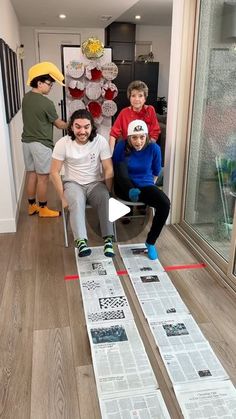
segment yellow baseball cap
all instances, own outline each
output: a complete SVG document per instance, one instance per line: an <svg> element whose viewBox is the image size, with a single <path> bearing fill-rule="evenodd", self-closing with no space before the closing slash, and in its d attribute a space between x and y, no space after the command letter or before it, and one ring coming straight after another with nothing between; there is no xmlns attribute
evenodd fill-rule
<svg viewBox="0 0 236 419"><path fill-rule="evenodd" d="M61 85L64 86L65 84L63 83L64 77L62 73L59 70L53 63L49 62L41 62L37 64L36 64L30 68L28 72L28 76L27 85L30 85L31 81L35 78L43 75L48 74L57 82Z"/></svg>

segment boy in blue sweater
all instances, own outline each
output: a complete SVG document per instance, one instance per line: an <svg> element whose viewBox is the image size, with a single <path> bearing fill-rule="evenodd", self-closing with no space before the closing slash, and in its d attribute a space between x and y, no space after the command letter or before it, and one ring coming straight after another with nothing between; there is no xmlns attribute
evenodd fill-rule
<svg viewBox="0 0 236 419"><path fill-rule="evenodd" d="M168 198L155 184L159 173L161 169L161 153L160 148L157 144L149 142L148 129L146 123L141 120L135 120L128 124L127 141L121 140L115 148L113 156L114 174L114 186L116 195L122 199L134 202L142 202L154 208L155 208L155 215L145 243L148 251L148 257L153 260L158 259L158 254L155 245L156 241L159 236L168 216L170 207L170 202Z"/></svg>

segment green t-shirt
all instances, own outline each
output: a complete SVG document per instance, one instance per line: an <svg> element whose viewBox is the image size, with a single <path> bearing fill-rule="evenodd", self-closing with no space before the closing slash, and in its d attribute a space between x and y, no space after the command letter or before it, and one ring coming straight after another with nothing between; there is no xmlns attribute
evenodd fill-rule
<svg viewBox="0 0 236 419"><path fill-rule="evenodd" d="M39 93L35 93L31 91L24 96L22 103L23 129L22 138L22 142L30 143L31 142L39 142L48 147L53 149L53 123L58 117L54 104L50 99Z"/></svg>

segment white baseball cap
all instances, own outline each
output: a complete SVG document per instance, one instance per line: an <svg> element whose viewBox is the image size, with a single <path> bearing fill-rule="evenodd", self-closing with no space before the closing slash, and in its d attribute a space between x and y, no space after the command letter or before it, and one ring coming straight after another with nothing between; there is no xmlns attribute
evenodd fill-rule
<svg viewBox="0 0 236 419"><path fill-rule="evenodd" d="M127 134L128 136L137 134L148 134L148 128L146 124L143 120L135 120L131 122L130 122L128 126L128 132Z"/></svg>

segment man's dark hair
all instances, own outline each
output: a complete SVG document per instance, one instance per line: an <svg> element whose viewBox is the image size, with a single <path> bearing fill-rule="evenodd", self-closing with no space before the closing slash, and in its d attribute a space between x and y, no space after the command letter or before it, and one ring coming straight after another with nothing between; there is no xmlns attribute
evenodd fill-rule
<svg viewBox="0 0 236 419"><path fill-rule="evenodd" d="M79 109L72 114L70 118L67 131L73 142L75 140L75 136L73 131L72 130L72 126L75 120L78 119L87 119L90 121L92 128L91 135L90 133L89 141L93 141L97 134L97 130L92 114L88 111L84 109Z"/></svg>
<svg viewBox="0 0 236 419"><path fill-rule="evenodd" d="M44 74L46 75L41 75L37 77L35 77L32 81L31 79L30 86L33 88L37 88L38 86L38 82L42 82L42 83L46 81L55 82L55 80L48 74Z"/></svg>

